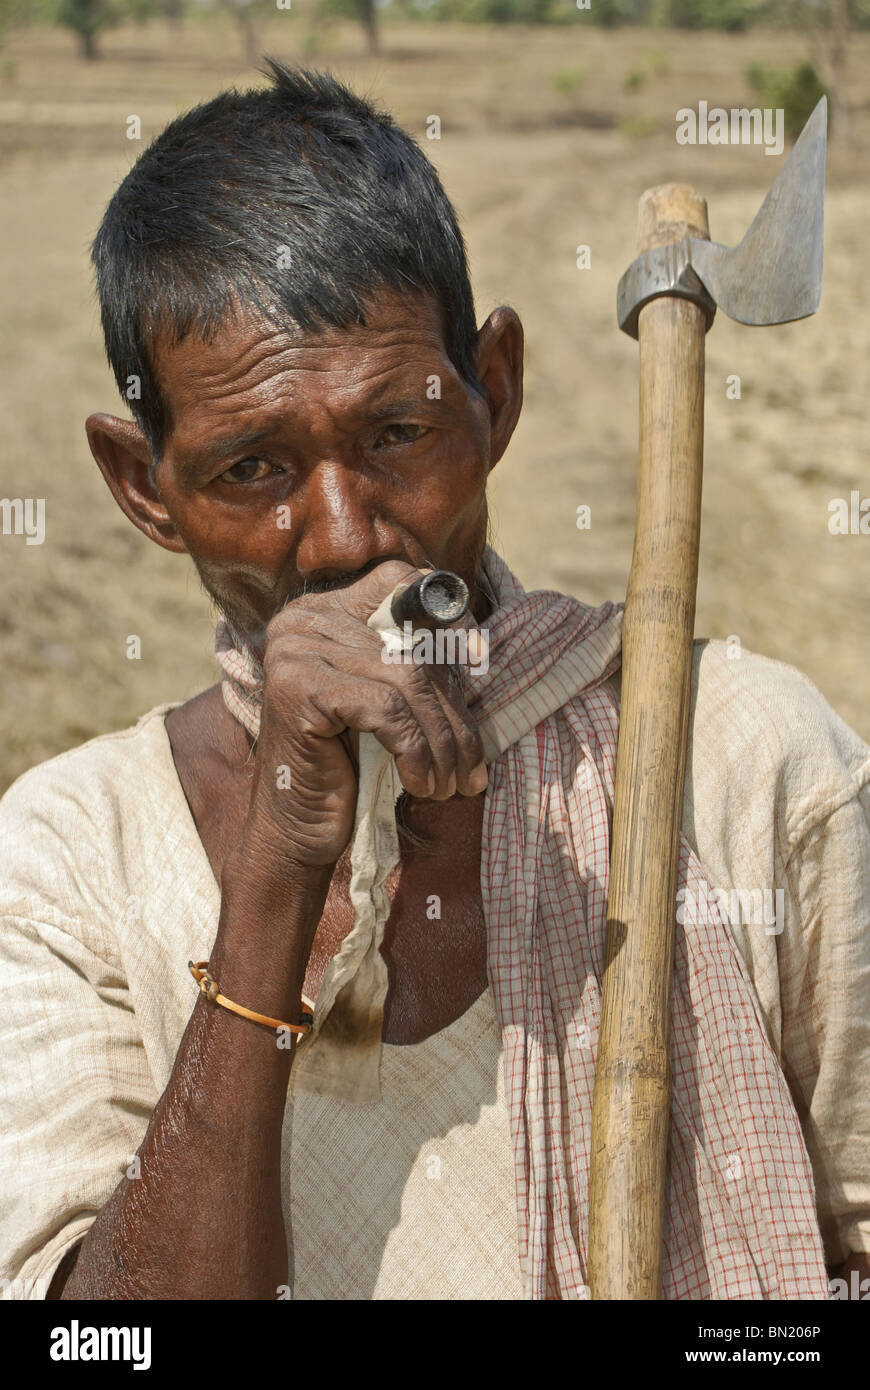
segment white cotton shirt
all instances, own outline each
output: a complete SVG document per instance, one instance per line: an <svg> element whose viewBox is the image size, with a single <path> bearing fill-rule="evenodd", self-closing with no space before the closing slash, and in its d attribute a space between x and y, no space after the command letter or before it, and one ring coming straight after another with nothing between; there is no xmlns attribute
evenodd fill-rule
<svg viewBox="0 0 870 1390"><path fill-rule="evenodd" d="M0 801L0 1279L7 1297L42 1298L61 1257L80 1240L127 1170L165 1085L197 995L186 962L208 958L217 928L221 897L175 770L161 705L128 730L102 736L24 773ZM771 1040L794 1099L813 1166L821 1231L829 1264L870 1246L870 748L840 720L813 685L795 669L744 651L731 660L723 643L696 642L683 830L716 889L779 906L780 922L732 920L731 932L748 965ZM305 1094L287 1100L282 1150L292 1298L297 1299L510 1299L521 1298L511 1144L503 1086L500 1038L489 987L464 1016L421 1044L383 1047L382 1101L368 1106Z"/></svg>

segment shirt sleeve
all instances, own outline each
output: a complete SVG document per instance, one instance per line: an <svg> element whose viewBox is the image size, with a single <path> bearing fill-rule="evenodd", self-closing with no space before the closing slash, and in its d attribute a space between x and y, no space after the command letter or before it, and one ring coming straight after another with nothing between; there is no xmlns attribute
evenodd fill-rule
<svg viewBox="0 0 870 1390"><path fill-rule="evenodd" d="M60 1260L80 1241L131 1165L158 1099L112 928L124 906L115 870L92 823L82 788L70 795L71 777L46 790L47 775L28 774L0 802L0 1220L0 1297L42 1300Z"/></svg>
<svg viewBox="0 0 870 1390"><path fill-rule="evenodd" d="M782 1066L800 1117L814 1172L820 1228L829 1264L840 1263L851 1252L870 1252L870 790L866 785L856 794L852 788L840 805L802 837L790 855L786 869L785 930L777 940L782 1018Z"/></svg>

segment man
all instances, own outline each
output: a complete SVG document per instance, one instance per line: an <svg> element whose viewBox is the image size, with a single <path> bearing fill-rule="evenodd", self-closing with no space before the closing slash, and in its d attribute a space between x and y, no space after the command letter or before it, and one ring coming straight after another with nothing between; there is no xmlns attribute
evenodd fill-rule
<svg viewBox="0 0 870 1390"><path fill-rule="evenodd" d="M20 1296L78 1298L585 1298L588 1134L601 972L618 695L620 609L525 591L487 543L486 478L505 451L522 407L522 329L515 312L499 307L477 330L460 231L435 174L412 140L332 79L270 66L270 88L222 96L174 122L140 159L111 202L93 248L107 352L136 423L99 413L86 422L91 449L120 508L157 545L189 553L219 612L220 685L31 770L0 806L2 865L3 1273ZM870 752L798 672L747 654L732 663L718 644L697 644L681 867L674 1005L674 1074L664 1289L666 1298L826 1297L828 1268L866 1271L869 1248ZM467 581L489 669L391 660L385 599L430 568L451 568ZM777 915L746 924L723 909L730 893L778 892Z"/></svg>

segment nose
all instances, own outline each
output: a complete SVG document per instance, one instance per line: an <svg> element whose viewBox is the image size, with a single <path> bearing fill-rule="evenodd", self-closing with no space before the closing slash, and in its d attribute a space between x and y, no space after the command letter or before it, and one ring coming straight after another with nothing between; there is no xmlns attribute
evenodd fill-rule
<svg viewBox="0 0 870 1390"><path fill-rule="evenodd" d="M310 471L304 488L293 504L293 529L298 537L296 552L296 569L301 579L316 582L362 571L388 559L403 558L404 548L397 532L383 514L383 502L376 482L361 469L340 461L321 461Z"/></svg>

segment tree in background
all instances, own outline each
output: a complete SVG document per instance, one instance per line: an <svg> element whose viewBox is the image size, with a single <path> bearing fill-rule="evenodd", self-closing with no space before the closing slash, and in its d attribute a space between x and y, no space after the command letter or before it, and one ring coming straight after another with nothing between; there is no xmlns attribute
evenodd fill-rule
<svg viewBox="0 0 870 1390"><path fill-rule="evenodd" d="M848 0L830 0L831 10L831 38L829 48L829 58L833 117L840 139L848 145L851 141L851 129L847 87L847 57L849 36L851 27Z"/></svg>
<svg viewBox="0 0 870 1390"><path fill-rule="evenodd" d="M224 5L235 17L241 38L245 65L252 66L256 65L259 55L257 34L254 16L254 5L253 0L224 0Z"/></svg>
<svg viewBox="0 0 870 1390"><path fill-rule="evenodd" d="M317 9L324 15L339 18L348 18L358 20L362 25L366 38L369 53L376 54L380 49L378 14L377 0L316 0Z"/></svg>
<svg viewBox="0 0 870 1390"><path fill-rule="evenodd" d="M75 33L79 39L81 56L89 60L94 60L100 56L96 38L102 31L120 22L121 15L113 0L61 0L58 12L58 22Z"/></svg>
<svg viewBox="0 0 870 1390"><path fill-rule="evenodd" d="M97 39L99 34L129 19L144 22L159 12L159 0L59 0L55 13L56 22L74 32L79 39L81 56L88 60L96 60L100 55Z"/></svg>
<svg viewBox="0 0 870 1390"><path fill-rule="evenodd" d="M822 96L829 95L814 66L809 60L803 60L792 67L784 69L772 68L760 62L750 63L746 71L747 79L762 106L776 110L781 108L784 112L785 134L792 139L797 138Z"/></svg>
<svg viewBox="0 0 870 1390"><path fill-rule="evenodd" d="M772 18L787 27L805 31L813 50L815 67L826 74L830 102L831 138L847 145L851 140L851 127L847 83L847 57L852 23L867 25L868 11L862 0L772 0L770 12Z"/></svg>
<svg viewBox="0 0 870 1390"><path fill-rule="evenodd" d="M379 52L379 33L377 0L310 0L309 11L312 18L312 34L316 35L321 20L333 18L344 18L358 20L363 26L369 52L374 54ZM258 17L274 14L276 7L275 0L218 0L219 4L235 17L242 44L244 60L248 66L256 66L261 55L258 34Z"/></svg>
<svg viewBox="0 0 870 1390"><path fill-rule="evenodd" d="M0 0L0 44L10 29L15 25L22 22L27 18L25 0Z"/></svg>
<svg viewBox="0 0 870 1390"><path fill-rule="evenodd" d="M377 53L379 49L379 36L377 19L376 4L375 0L357 0L356 7L358 16L363 26L366 36L369 53Z"/></svg>

